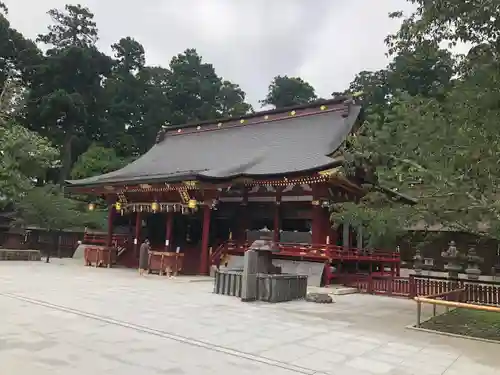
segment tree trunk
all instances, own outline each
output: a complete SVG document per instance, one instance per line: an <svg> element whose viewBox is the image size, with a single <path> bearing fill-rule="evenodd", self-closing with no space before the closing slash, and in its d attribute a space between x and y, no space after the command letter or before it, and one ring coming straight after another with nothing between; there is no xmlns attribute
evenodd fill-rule
<svg viewBox="0 0 500 375"><path fill-rule="evenodd" d="M57 254L58 258L61 258L61 250L62 232L60 229L57 234Z"/></svg>
<svg viewBox="0 0 500 375"><path fill-rule="evenodd" d="M49 263L50 261L51 250L53 245L53 243L52 244L51 246L49 243L49 246L47 250L46 259L46 263ZM53 233L52 232L49 228L48 230L47 228L49 235ZM54 240L53 234L52 236L51 236L53 240ZM53 242L55 241L52 241L52 243Z"/></svg>
<svg viewBox="0 0 500 375"><path fill-rule="evenodd" d="M61 150L61 167L59 175L59 185L63 185L65 181L69 176L72 164L72 152L73 130L73 126L69 127L65 136L63 146Z"/></svg>

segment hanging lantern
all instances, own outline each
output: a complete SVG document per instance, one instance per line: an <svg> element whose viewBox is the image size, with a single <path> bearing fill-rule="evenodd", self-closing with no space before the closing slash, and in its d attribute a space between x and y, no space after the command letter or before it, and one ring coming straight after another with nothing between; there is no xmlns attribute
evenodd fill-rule
<svg viewBox="0 0 500 375"><path fill-rule="evenodd" d="M89 203L88 206L88 210L90 211L94 211L96 207L94 203Z"/></svg>
<svg viewBox="0 0 500 375"><path fill-rule="evenodd" d="M188 208L193 209L197 207L197 201L194 199L190 199L188 203Z"/></svg>
<svg viewBox="0 0 500 375"><path fill-rule="evenodd" d="M115 205L116 212L117 211L121 211L121 204L120 202L116 202Z"/></svg>
<svg viewBox="0 0 500 375"><path fill-rule="evenodd" d="M159 204L157 202L153 202L151 205L151 208L153 212L157 212L159 209Z"/></svg>

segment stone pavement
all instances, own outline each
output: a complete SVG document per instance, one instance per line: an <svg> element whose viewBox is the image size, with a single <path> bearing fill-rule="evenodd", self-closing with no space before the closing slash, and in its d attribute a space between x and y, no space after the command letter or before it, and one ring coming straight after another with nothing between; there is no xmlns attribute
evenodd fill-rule
<svg viewBox="0 0 500 375"><path fill-rule="evenodd" d="M156 276L139 277L136 272L120 269L94 269L55 259L52 264L13 262L0 263L0 375L47 374L154 374L177 375L204 374L317 374L342 375L373 374L404 375L410 374L429 375L447 374L500 375L500 345L411 331L403 328L415 320L414 301L356 294L336 297L337 303L330 305L319 305L298 301L284 304L244 303L233 297L213 295L211 282L195 282L182 278L170 280Z"/></svg>

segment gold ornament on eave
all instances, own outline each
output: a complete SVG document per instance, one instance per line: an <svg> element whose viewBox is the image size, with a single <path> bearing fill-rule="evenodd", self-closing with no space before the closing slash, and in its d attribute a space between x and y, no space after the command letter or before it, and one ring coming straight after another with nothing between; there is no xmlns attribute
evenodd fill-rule
<svg viewBox="0 0 500 375"><path fill-rule="evenodd" d="M93 203L89 203L88 206L88 210L90 211L94 211L96 207L97 206Z"/></svg>
<svg viewBox="0 0 500 375"><path fill-rule="evenodd" d="M151 205L151 209L153 212L157 212L159 209L159 204L157 202L153 202Z"/></svg>
<svg viewBox="0 0 500 375"><path fill-rule="evenodd" d="M193 209L197 207L197 201L194 199L190 199L188 202L188 208Z"/></svg>

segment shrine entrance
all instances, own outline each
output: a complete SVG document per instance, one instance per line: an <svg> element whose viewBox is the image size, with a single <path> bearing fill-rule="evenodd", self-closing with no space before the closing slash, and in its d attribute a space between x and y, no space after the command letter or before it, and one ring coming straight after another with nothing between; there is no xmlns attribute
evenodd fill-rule
<svg viewBox="0 0 500 375"><path fill-rule="evenodd" d="M149 239L152 249L159 250L163 250L165 242L166 236L165 227L166 229L166 215L161 214L157 213L153 213L146 216L146 227L142 236L144 238Z"/></svg>

